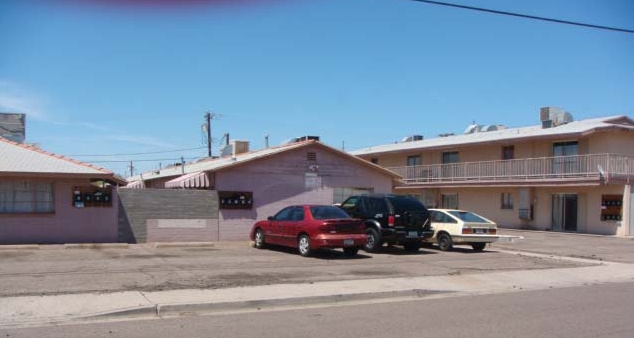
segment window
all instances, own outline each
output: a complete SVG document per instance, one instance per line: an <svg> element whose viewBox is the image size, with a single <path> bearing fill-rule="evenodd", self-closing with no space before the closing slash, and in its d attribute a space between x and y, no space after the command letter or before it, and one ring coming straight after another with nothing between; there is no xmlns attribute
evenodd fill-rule
<svg viewBox="0 0 634 338"><path fill-rule="evenodd" d="M0 181L0 213L51 213L55 211L54 207L53 190L53 183L49 182L23 181Z"/></svg>
<svg viewBox="0 0 634 338"><path fill-rule="evenodd" d="M292 219L292 215L294 207L287 207L282 210L275 215L274 218L277 221L287 221Z"/></svg>
<svg viewBox="0 0 634 338"><path fill-rule="evenodd" d="M459 163L459 153L457 152L443 152L442 155L442 163L444 164Z"/></svg>
<svg viewBox="0 0 634 338"><path fill-rule="evenodd" d="M379 159L377 158L371 158L371 163L376 164L380 163L379 162Z"/></svg>
<svg viewBox="0 0 634 338"><path fill-rule="evenodd" d="M312 162L316 161L316 153L314 152L307 152L307 161L314 161Z"/></svg>
<svg viewBox="0 0 634 338"><path fill-rule="evenodd" d="M417 155L415 156L408 156L407 159L407 166L415 166L420 165L422 164L421 157Z"/></svg>
<svg viewBox="0 0 634 338"><path fill-rule="evenodd" d="M511 160L515 158L514 155L514 146L512 145L508 146L503 146L502 149L502 160Z"/></svg>
<svg viewBox="0 0 634 338"><path fill-rule="evenodd" d="M333 187L333 203L341 203L349 197L353 195L360 195L369 194L374 192L374 188L367 188L345 187Z"/></svg>
<svg viewBox="0 0 634 338"><path fill-rule="evenodd" d="M443 194L441 195L442 199L442 208L447 209L457 209L458 207L458 194Z"/></svg>
<svg viewBox="0 0 634 338"><path fill-rule="evenodd" d="M501 196L501 209L513 209L513 198L511 193L502 193Z"/></svg>
<svg viewBox="0 0 634 338"><path fill-rule="evenodd" d="M573 173L578 173L580 169L579 166L579 159L574 155L578 155L578 142L574 141L569 142L558 142L553 144L553 156L555 157L553 160L553 169L554 173L563 174Z"/></svg>

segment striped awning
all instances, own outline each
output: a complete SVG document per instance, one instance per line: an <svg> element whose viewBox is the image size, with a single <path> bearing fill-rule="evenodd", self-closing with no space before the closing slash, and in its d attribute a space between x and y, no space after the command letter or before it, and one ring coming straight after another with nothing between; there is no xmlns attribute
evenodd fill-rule
<svg viewBox="0 0 634 338"><path fill-rule="evenodd" d="M120 188L131 189L141 189L145 188L144 183L143 181L139 180L137 181L130 182L125 186Z"/></svg>
<svg viewBox="0 0 634 338"><path fill-rule="evenodd" d="M165 185L166 188L209 188L210 182L205 171L200 171L187 174L176 178L166 182Z"/></svg>

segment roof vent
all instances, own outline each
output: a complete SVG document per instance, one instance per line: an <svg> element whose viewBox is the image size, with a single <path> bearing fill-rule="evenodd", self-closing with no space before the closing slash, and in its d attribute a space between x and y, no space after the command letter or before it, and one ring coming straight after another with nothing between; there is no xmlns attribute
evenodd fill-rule
<svg viewBox="0 0 634 338"><path fill-rule="evenodd" d="M414 135L410 136L407 136L402 139L401 142L408 142L419 141L424 139L423 135Z"/></svg>
<svg viewBox="0 0 634 338"><path fill-rule="evenodd" d="M465 129L464 134L470 134L480 132L487 132L501 130L505 129L507 128L503 125L499 124L489 125L479 125L474 123L470 125Z"/></svg>

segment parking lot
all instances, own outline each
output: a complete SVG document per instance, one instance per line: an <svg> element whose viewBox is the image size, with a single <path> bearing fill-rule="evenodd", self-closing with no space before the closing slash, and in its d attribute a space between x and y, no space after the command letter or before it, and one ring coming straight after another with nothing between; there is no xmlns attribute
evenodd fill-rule
<svg viewBox="0 0 634 338"><path fill-rule="evenodd" d="M532 232L502 231L506 234L525 236L524 240L514 243L503 242L495 243L483 252L477 253L466 247L458 247L452 252L442 252L434 248L425 248L414 254L407 254L399 247L385 247L380 253L372 254L362 252L355 258L347 258L339 251L326 251L309 258L302 258L293 249L275 248L260 250L253 248L249 242L219 242L210 247L172 247L156 248L149 244L131 245L127 248L97 249L65 249L61 246L45 246L35 249L0 250L0 296L37 295L92 292L107 292L128 290L151 291L174 289L204 288L208 289L284 283L301 283L322 281L466 274L505 270L543 269L591 265L593 262L578 262L546 257L533 257L526 255L509 254L506 250L519 250L556 256L561 255L627 262L634 262L634 240L621 238Z"/></svg>

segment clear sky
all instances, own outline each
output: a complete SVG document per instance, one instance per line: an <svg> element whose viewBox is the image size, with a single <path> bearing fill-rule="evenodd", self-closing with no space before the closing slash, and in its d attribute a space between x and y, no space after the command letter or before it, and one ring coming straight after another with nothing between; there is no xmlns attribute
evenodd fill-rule
<svg viewBox="0 0 634 338"><path fill-rule="evenodd" d="M428 139L442 133L460 133L473 121L479 124L502 124L513 127L539 124L539 107L560 106L578 119L616 115L634 116L634 34L606 31L449 8L403 0L323 0L217 1L186 1L188 5L162 5L157 7L104 5L99 1L61 0L4 0L0 2L0 111L27 113L27 141L50 151L100 165L127 177L129 160L134 160L135 173L178 162L181 155L190 160L206 155L201 130L206 110L220 115L212 121L213 153L218 155L222 134L251 142L251 149L262 149L266 133L272 146L299 135L317 135L330 146L350 150L397 141L407 135L422 134ZM454 3L634 30L634 0L446 0ZM84 156L154 152L192 148L200 149L153 154L98 157Z"/></svg>

